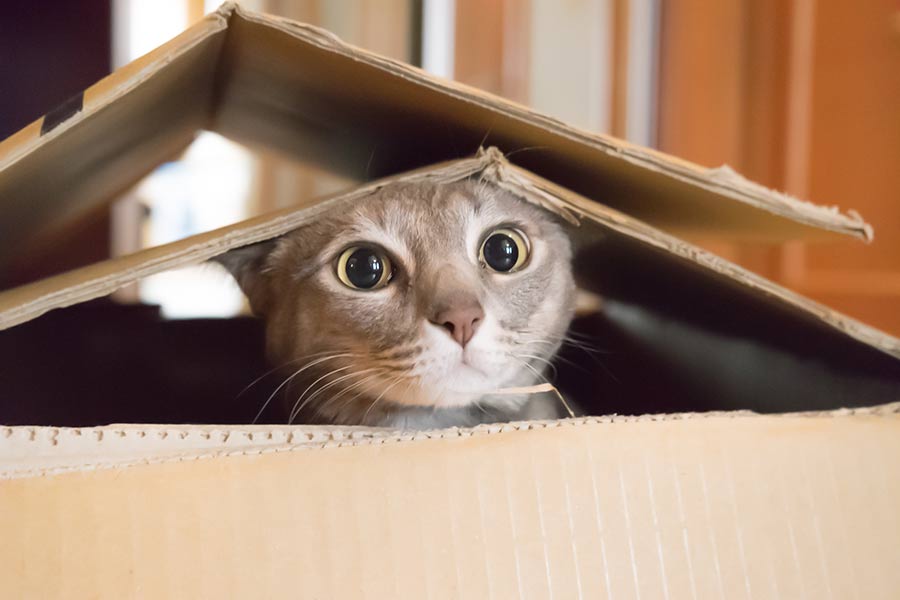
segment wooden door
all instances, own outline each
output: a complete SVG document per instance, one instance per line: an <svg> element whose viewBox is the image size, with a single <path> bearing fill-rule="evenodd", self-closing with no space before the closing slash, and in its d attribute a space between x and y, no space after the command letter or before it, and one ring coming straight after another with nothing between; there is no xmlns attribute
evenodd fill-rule
<svg viewBox="0 0 900 600"><path fill-rule="evenodd" d="M900 334L900 5L894 0L867 0L863 2L752 0L671 0L663 4L660 46L659 146L663 150L712 167L726 162L752 179L811 201L857 210L875 227L875 241L869 245L849 241L824 244L793 243L784 245L708 244L713 250L806 295L895 334Z"/></svg>

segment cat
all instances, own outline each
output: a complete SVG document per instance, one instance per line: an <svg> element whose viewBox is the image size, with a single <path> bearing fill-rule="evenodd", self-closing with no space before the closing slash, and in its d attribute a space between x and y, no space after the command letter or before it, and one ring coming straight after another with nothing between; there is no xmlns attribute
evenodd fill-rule
<svg viewBox="0 0 900 600"><path fill-rule="evenodd" d="M573 317L575 291L569 238L556 216L487 181L469 179L452 183L390 183L362 200L336 205L312 222L273 240L232 250L214 259L229 270L247 298L254 313L265 319L268 358L288 374L271 398L283 396L285 417L289 422L379 426L419 430L515 420L564 416L560 409L561 399L550 394L491 394L499 389L531 386L545 381L544 373L561 344Z"/></svg>

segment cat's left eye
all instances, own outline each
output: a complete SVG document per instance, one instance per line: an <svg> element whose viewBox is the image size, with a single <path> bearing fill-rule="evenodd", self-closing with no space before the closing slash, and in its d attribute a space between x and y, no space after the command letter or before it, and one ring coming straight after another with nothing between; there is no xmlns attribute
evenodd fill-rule
<svg viewBox="0 0 900 600"><path fill-rule="evenodd" d="M341 253L336 266L336 273L339 280L350 288L360 290L373 290L381 288L388 284L392 275L392 264L385 252L379 248L367 246L356 246L348 248Z"/></svg>
<svg viewBox="0 0 900 600"><path fill-rule="evenodd" d="M479 258L482 264L499 273L510 273L522 268L528 260L530 248L524 234L516 229L508 228L501 228L491 232L483 242L479 254Z"/></svg>

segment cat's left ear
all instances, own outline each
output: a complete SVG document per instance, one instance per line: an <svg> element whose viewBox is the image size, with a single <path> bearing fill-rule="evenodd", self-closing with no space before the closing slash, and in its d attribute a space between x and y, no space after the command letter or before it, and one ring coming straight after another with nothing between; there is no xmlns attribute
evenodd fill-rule
<svg viewBox="0 0 900 600"><path fill-rule="evenodd" d="M266 270L267 258L274 249L276 244L275 240L266 241L234 249L210 259L226 268L234 278L249 301L253 312L259 315L265 314L268 300L271 296L270 283Z"/></svg>

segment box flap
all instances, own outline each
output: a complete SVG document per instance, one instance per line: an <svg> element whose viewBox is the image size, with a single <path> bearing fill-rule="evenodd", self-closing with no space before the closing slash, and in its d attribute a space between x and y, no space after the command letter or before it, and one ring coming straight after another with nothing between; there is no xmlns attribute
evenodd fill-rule
<svg viewBox="0 0 900 600"><path fill-rule="evenodd" d="M308 440L300 443L233 447L229 453L203 452L121 465L99 464L116 453L88 458L76 471L0 480L0 523L6 543L0 546L0 593L5 597L258 597L295 596L356 599L362 590L373 597L411 598L488 597L688 598L727 597L891 598L900 585L896 548L900 545L900 417L893 406L881 410L777 417L714 415L703 418L614 418L502 425L400 436ZM84 445L115 446L138 435L127 427L80 430ZM51 452L72 444L74 432L59 432L55 448L36 430L34 443ZM203 429L172 428L166 439L202 439ZM0 429L0 449L21 432Z"/></svg>
<svg viewBox="0 0 900 600"><path fill-rule="evenodd" d="M415 68L345 44L331 34L313 27L225 5L178 37L86 90L76 113L58 122L51 114L0 143L0 259L27 250L22 241L47 242L55 230L92 207L109 200L189 142L198 129L209 128L242 141L281 149L302 160L316 161L333 170L365 179L384 176L472 153L484 142L498 146L512 161L566 187L662 229L686 235L716 235L779 240L845 234L869 240L872 230L858 215L802 202L746 181L727 169L707 169L609 137L582 131L508 101L456 83L444 81Z"/></svg>
<svg viewBox="0 0 900 600"><path fill-rule="evenodd" d="M872 231L856 213L842 214L837 208L812 205L749 182L727 167L709 169L608 136L583 131L515 103L471 87L438 78L416 68L344 43L331 33L312 26L237 9L230 18L229 68L215 127L240 139L275 145L297 155L340 162L358 176L388 174L469 154L487 142L508 154L511 161L583 195L657 227L680 234L722 235L775 240L822 236L823 232L844 233L868 240Z"/></svg>

